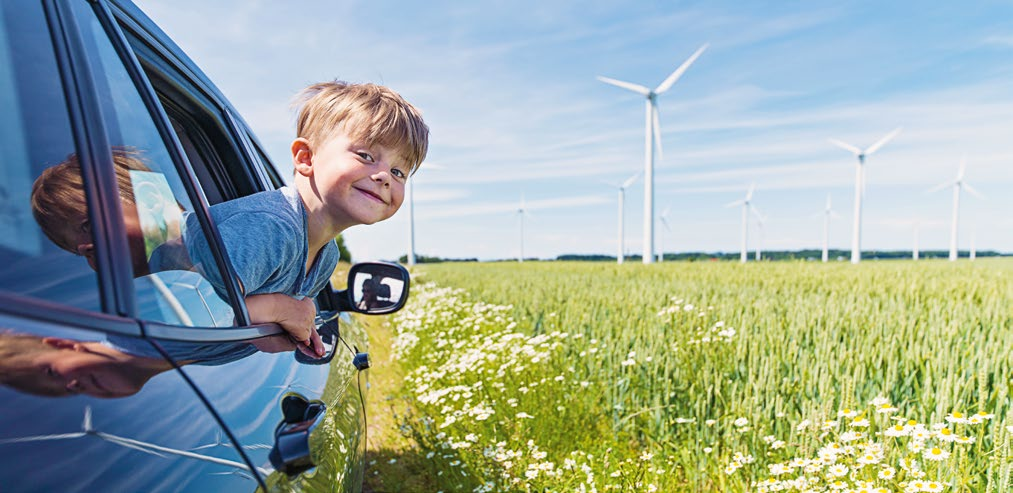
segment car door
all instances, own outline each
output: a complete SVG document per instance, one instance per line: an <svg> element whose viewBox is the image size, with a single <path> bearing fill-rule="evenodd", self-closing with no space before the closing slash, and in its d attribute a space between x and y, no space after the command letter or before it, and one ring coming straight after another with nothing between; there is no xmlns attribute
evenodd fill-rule
<svg viewBox="0 0 1013 493"><path fill-rule="evenodd" d="M137 271L135 238L130 235L140 214L124 206L124 184L139 189L163 185L189 207L191 200L145 105L113 88L131 87L94 4L83 1L0 1L0 125L0 259L0 456L0 491L240 491L257 489L261 473L229 438L229 432L161 346L144 337L139 313L148 309L173 315L191 313L194 320L212 320L214 313L195 297L173 296L174 285L166 288L167 297ZM132 180L114 171L140 154L150 164ZM216 315L223 321L232 307L222 302ZM153 296L135 296L135 289Z"/></svg>
<svg viewBox="0 0 1013 493"><path fill-rule="evenodd" d="M223 419L250 460L263 475L269 490L357 491L361 488L365 442L364 377L358 368L365 368L359 349L365 349L361 330L353 331L349 318L339 319L335 312L326 312L320 321L336 337L341 322L344 342L335 337L328 339L330 356L321 362L297 357L293 351L273 352L269 338L249 340L260 328L240 326L226 331L216 330L216 341L254 344L260 350L227 365L187 364L181 369ZM131 4L111 1L110 8L146 82L147 87L163 114L165 127L169 128L203 193L212 204L283 185L277 172L270 166L251 131L215 87L157 27ZM145 333L169 343L195 337L192 329L154 321L145 322ZM246 319L240 299L236 318ZM232 376L237 372L244 376L239 380Z"/></svg>

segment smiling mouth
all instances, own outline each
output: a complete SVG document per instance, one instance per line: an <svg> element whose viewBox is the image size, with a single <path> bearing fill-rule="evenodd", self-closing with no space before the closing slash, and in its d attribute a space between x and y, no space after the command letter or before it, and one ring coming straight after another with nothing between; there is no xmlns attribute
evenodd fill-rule
<svg viewBox="0 0 1013 493"><path fill-rule="evenodd" d="M387 206L387 202L383 198L376 194L368 190L357 188L355 189L376 201L377 201Z"/></svg>

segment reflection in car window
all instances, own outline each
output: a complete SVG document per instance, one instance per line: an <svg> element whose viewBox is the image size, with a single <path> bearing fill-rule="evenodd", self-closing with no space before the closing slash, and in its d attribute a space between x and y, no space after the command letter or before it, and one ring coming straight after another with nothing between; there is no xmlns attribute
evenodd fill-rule
<svg viewBox="0 0 1013 493"><path fill-rule="evenodd" d="M68 185L82 191L84 180L78 168L68 173L61 187L41 191L54 200L34 203L33 186L45 169L61 161L75 152L63 91L44 15L38 2L13 5L9 2L0 2L0 84L0 159L0 259L0 289L89 310L101 310L96 274L80 256L91 256L94 246L83 193L78 194L74 215L58 218L54 205L74 200L62 194Z"/></svg>
<svg viewBox="0 0 1013 493"><path fill-rule="evenodd" d="M234 325L234 315L229 303L207 283L206 277L221 278L214 262L193 265L181 239L181 231L187 227L185 217L193 207L162 139L136 87L98 20L86 2L73 2L83 25L84 43L96 65L96 89L103 108L110 142L113 146L112 153L135 277L134 286L139 318L176 325L218 327ZM197 221L189 221L190 227L200 227Z"/></svg>

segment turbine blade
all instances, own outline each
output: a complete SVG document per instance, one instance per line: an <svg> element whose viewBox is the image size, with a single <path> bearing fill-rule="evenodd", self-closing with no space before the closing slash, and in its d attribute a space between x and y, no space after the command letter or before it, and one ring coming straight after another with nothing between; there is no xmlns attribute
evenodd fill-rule
<svg viewBox="0 0 1013 493"><path fill-rule="evenodd" d="M86 433L80 432L73 433L61 434L35 436L22 437L14 438L0 439L0 444L22 443L42 441L61 440L79 438L87 435Z"/></svg>
<svg viewBox="0 0 1013 493"><path fill-rule="evenodd" d="M966 156L962 157L958 170L957 181L961 181L963 178L965 174L966 166Z"/></svg>
<svg viewBox="0 0 1013 493"><path fill-rule="evenodd" d="M867 156L872 154L898 135L901 131L903 127L898 127L882 138L874 144L867 149L864 153Z"/></svg>
<svg viewBox="0 0 1013 493"><path fill-rule="evenodd" d="M752 183L748 191L745 199L744 202L746 202L750 201L752 197L755 190L755 183Z"/></svg>
<svg viewBox="0 0 1013 493"><path fill-rule="evenodd" d="M622 183L621 188L625 189L626 188L633 184L640 176L643 172L644 171L639 171L633 175L624 182Z"/></svg>
<svg viewBox="0 0 1013 493"><path fill-rule="evenodd" d="M958 182L954 181L949 181L926 190L925 193L933 193L948 187L955 185Z"/></svg>
<svg viewBox="0 0 1013 493"><path fill-rule="evenodd" d="M667 221L664 217L659 217L660 221L667 231L671 232L671 229Z"/></svg>
<svg viewBox="0 0 1013 493"><path fill-rule="evenodd" d="M744 200L736 200L738 201L731 202L725 205L724 207L728 208L742 205L746 203Z"/></svg>
<svg viewBox="0 0 1013 493"><path fill-rule="evenodd" d="M653 113L652 124L652 130L655 136L654 140L656 149L658 153L658 157L660 160L663 156L661 138L661 133L659 117L659 111L655 102L652 100Z"/></svg>
<svg viewBox="0 0 1013 493"><path fill-rule="evenodd" d="M862 154L862 152L859 148L836 139L828 139L829 142L854 154L857 156Z"/></svg>
<svg viewBox="0 0 1013 493"><path fill-rule="evenodd" d="M764 218L757 208L756 208L751 204L750 203L749 208L751 212L757 219L761 224L764 222Z"/></svg>
<svg viewBox="0 0 1013 493"><path fill-rule="evenodd" d="M686 71L689 67L705 50L710 45L706 43L697 50L697 51L662 82L655 90L656 95L666 92Z"/></svg>
<svg viewBox="0 0 1013 493"><path fill-rule="evenodd" d="M605 83L629 90L636 92L644 96L648 96L651 91L646 87L640 85L622 81L601 76L597 76L597 79Z"/></svg>
<svg viewBox="0 0 1013 493"><path fill-rule="evenodd" d="M668 208L667 206L661 214L660 217L664 218L667 217L667 216L671 209L670 205Z"/></svg>
<svg viewBox="0 0 1013 493"><path fill-rule="evenodd" d="M986 200L986 197L970 185L965 182L961 184L967 191L976 197L982 200Z"/></svg>

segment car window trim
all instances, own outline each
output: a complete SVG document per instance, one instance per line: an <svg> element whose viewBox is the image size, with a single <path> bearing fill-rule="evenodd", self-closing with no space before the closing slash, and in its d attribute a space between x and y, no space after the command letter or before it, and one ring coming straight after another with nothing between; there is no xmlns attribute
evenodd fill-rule
<svg viewBox="0 0 1013 493"><path fill-rule="evenodd" d="M272 323L258 324L227 328L215 327L187 327L167 324L155 321L141 320L146 337L162 340L170 340L188 342L238 342L286 333L279 324Z"/></svg>
<svg viewBox="0 0 1013 493"><path fill-rule="evenodd" d="M97 5L105 15L99 16L101 22L147 109L187 190L194 208L193 212L204 231L215 260L223 279L230 303L236 315L238 324L244 326L249 324L249 314L243 301L244 293L238 282L238 277L224 253L223 243L208 211L206 198L197 182L184 151L176 136L155 92L120 28L116 18L105 2L101 2ZM132 302L134 294L131 283L127 294Z"/></svg>
<svg viewBox="0 0 1013 493"><path fill-rule="evenodd" d="M45 0L44 4L53 37L53 44L68 106L68 114L75 143L75 150L80 166L96 252L98 282L103 313L128 316L136 312L133 295L128 289L132 284L132 266L122 260L130 258L122 212L113 167L113 158L102 110L97 94L94 73L83 44L82 34L78 28L78 20L65 0Z"/></svg>
<svg viewBox="0 0 1013 493"><path fill-rule="evenodd" d="M86 310L36 298L27 297L5 292L0 293L0 327L33 332L37 329L54 325L66 328L79 329L99 332L141 336L142 330L139 322L135 319L121 317L109 314Z"/></svg>

